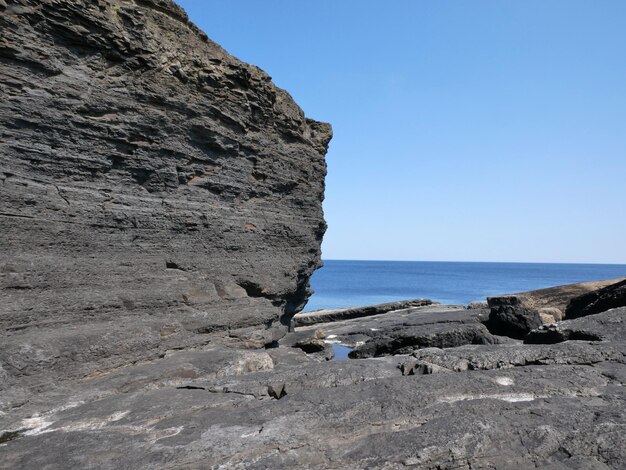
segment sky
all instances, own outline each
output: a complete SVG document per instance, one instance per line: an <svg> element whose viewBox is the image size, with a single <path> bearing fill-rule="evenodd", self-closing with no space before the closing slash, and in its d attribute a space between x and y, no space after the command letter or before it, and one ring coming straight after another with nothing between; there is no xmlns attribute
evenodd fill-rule
<svg viewBox="0 0 626 470"><path fill-rule="evenodd" d="M322 247L324 259L611 263L626 264L626 2L622 0L393 0L319 0L314 2L285 0L177 0L195 23L230 53L265 70L278 86L287 90L310 118L332 123L334 134L327 157L328 169L324 207L328 228Z"/></svg>

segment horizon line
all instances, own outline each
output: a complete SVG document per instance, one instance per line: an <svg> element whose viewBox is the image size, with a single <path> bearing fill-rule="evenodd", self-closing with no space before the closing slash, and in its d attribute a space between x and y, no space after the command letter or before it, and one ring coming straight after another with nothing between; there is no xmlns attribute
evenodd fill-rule
<svg viewBox="0 0 626 470"><path fill-rule="evenodd" d="M409 260L387 259L357 259L335 258L320 258L324 261L349 261L372 262L385 262L430 263L465 263L488 264L544 264L567 265L589 265L620 266L626 267L626 263L615 263L583 262L563 262L525 261L481 261L457 260L453 261L449 260Z"/></svg>

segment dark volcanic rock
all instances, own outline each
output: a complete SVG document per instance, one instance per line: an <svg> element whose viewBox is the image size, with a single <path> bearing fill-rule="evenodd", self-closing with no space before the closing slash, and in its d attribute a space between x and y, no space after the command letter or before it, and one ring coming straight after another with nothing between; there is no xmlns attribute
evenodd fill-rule
<svg viewBox="0 0 626 470"><path fill-rule="evenodd" d="M324 335L319 331L312 337L306 337L295 341L292 347L298 348L308 354L324 353L317 356L323 360L331 360L334 356L334 351L331 344L324 341Z"/></svg>
<svg viewBox="0 0 626 470"><path fill-rule="evenodd" d="M484 325L478 322L470 323L451 321L439 321L431 324L411 325L401 326L394 330L389 330L379 333L372 334L372 339L350 352L349 358L357 358L374 357L398 354L406 354L416 349L429 347L450 348L467 344L488 344L497 343L497 339L492 336Z"/></svg>
<svg viewBox="0 0 626 470"><path fill-rule="evenodd" d="M281 337L309 295L309 276L320 264L320 244L325 228L321 207L326 169L324 157L331 135L330 125L308 120L286 92L274 86L268 74L234 58L190 24L184 12L170 0L136 1L7 0L0 17L0 217L3 226L0 241L0 327L4 333L0 353L4 370L13 377L44 371L75 376L156 356L169 349L206 343L210 332L228 330L256 348ZM248 334L233 330L252 327Z"/></svg>
<svg viewBox="0 0 626 470"><path fill-rule="evenodd" d="M525 340L526 343L543 343L548 344L557 343L570 340L577 340L600 341L606 340L615 341L626 341L626 307L614 309L601 313L565 321L549 325L544 325L537 329L529 333Z"/></svg>
<svg viewBox="0 0 626 470"><path fill-rule="evenodd" d="M532 330L542 325L543 321L536 309L524 307L523 301L514 295L509 297L502 297L495 299L489 298L489 304L491 309L487 323L489 330L495 334L512 337L518 339L522 339Z"/></svg>
<svg viewBox="0 0 626 470"><path fill-rule="evenodd" d="M614 308L626 306L626 280L622 281L588 293L575 298L570 301L566 308L566 319L575 318L598 313Z"/></svg>
<svg viewBox="0 0 626 470"><path fill-rule="evenodd" d="M492 332L499 335L506 335L518 339L522 339L533 329L545 324L561 321L565 316L566 307L570 301L578 296L594 292L603 287L613 284L616 280L598 281L572 284L508 295L487 298L491 313L487 325Z"/></svg>
<svg viewBox="0 0 626 470"><path fill-rule="evenodd" d="M610 343L581 341L571 343L526 345L522 344L486 345L467 345L450 349L428 348L418 350L412 353L410 357L401 363L401 369L405 375L412 373L433 373L505 369L520 367L548 365L587 365L611 361L618 361L623 360L621 346Z"/></svg>

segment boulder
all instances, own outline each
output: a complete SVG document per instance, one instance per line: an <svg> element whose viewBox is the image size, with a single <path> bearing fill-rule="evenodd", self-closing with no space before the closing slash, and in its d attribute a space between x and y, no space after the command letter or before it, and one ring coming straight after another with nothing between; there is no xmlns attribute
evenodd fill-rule
<svg viewBox="0 0 626 470"><path fill-rule="evenodd" d="M518 339L522 339L532 330L538 327L544 323L544 318L539 314L538 310L527 306L527 299L522 296L504 296L506 297L489 298L490 313L487 325L490 331L495 334L500 335L507 336Z"/></svg>

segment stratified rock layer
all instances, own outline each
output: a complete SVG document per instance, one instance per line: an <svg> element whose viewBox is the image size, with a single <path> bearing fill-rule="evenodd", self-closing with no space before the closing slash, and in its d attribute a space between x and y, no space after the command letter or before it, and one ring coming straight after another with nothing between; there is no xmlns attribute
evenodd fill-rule
<svg viewBox="0 0 626 470"><path fill-rule="evenodd" d="M44 371L78 375L162 354L165 350L207 342L207 333L253 327L257 330L240 336L256 347L280 338L309 295L308 278L320 264L320 244L325 228L321 206L326 169L324 156L331 136L330 125L308 120L286 92L275 87L266 73L231 56L190 23L183 11L169 0L139 1L10 0L0 3L0 251L0 327L4 335L0 352L4 368L11 377Z"/></svg>

